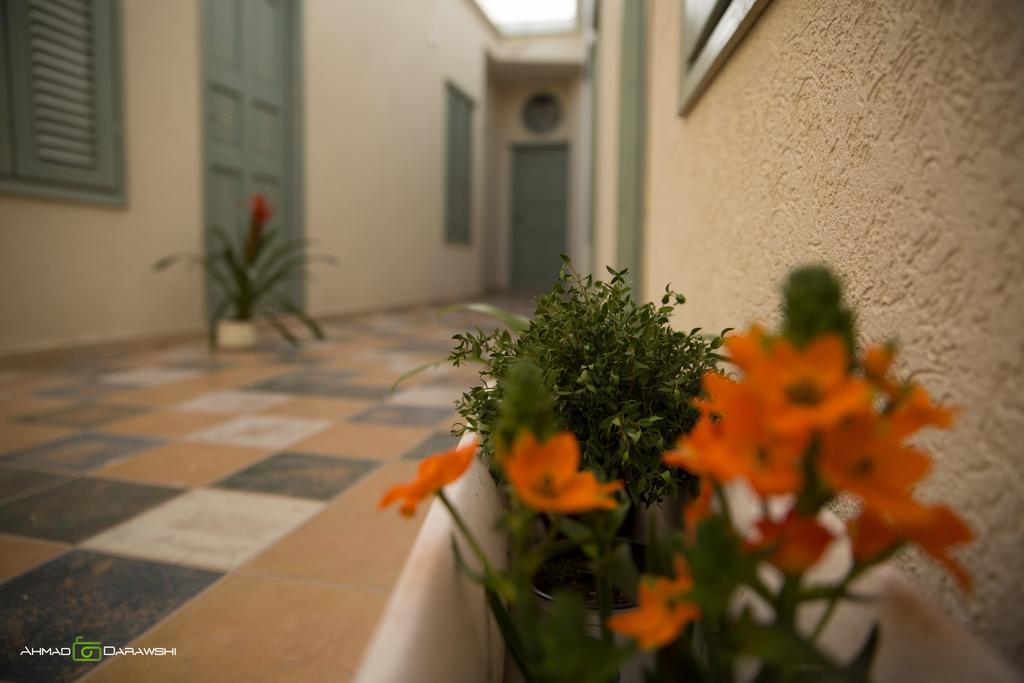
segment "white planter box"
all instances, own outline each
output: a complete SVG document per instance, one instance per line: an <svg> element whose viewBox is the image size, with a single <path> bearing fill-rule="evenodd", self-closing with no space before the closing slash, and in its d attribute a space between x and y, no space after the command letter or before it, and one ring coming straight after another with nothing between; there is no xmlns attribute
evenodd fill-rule
<svg viewBox="0 0 1024 683"><path fill-rule="evenodd" d="M504 680L505 658L501 633L490 614L482 588L458 569L451 546L456 530L444 506L434 501L388 602L355 680L360 683L497 683ZM871 677L877 683L930 682L1013 683L1019 679L1001 659L927 601L893 567L880 566L854 583L857 593L878 596L874 602L848 603L838 607L822 636L821 647L838 659L848 659L860 648L874 624L879 624L881 636ZM445 489L494 565L504 567L507 550L505 539L493 526L503 511L502 498L485 466L477 459L464 477ZM819 581L833 581L844 574L850 562L849 541L844 537L835 542L809 578ZM742 490L732 489L729 495L738 524L750 523L759 510ZM799 615L800 626L809 630L816 622L824 606L807 605ZM831 513L824 513L822 522L841 535L844 524ZM633 674L624 670L621 683L632 683ZM460 545L468 563L472 559L468 549Z"/></svg>

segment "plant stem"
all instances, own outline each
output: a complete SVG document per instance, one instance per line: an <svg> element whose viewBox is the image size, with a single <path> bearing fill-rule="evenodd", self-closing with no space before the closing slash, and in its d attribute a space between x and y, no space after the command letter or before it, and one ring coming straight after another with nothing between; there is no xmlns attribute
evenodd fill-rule
<svg viewBox="0 0 1024 683"><path fill-rule="evenodd" d="M602 641L608 644L612 644L612 635L607 623L611 615L611 592L609 582L606 576L603 568L599 565L596 573L598 605L600 617ZM608 554L608 545L602 535L599 545L599 557L603 558L607 558Z"/></svg>
<svg viewBox="0 0 1024 683"><path fill-rule="evenodd" d="M482 565L485 573L489 575L492 573L492 568L486 556L469 530L460 514L452 504L442 489L438 489L437 495L450 514L457 527Z"/></svg>
<svg viewBox="0 0 1024 683"><path fill-rule="evenodd" d="M728 502L727 498L722 487L716 483L713 483L715 497L720 504L722 516L726 523L728 528L731 532L735 532L735 527Z"/></svg>

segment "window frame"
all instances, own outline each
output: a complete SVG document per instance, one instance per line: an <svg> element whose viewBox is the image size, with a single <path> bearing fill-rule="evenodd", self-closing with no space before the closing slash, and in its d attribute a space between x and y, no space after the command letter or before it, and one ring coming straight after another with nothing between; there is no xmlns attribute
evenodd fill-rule
<svg viewBox="0 0 1024 683"><path fill-rule="evenodd" d="M703 11L698 15L691 11L694 0L681 0L682 6L680 24L680 64L678 114L683 117L690 113L738 44L739 44L771 0L707 0L702 7Z"/></svg>

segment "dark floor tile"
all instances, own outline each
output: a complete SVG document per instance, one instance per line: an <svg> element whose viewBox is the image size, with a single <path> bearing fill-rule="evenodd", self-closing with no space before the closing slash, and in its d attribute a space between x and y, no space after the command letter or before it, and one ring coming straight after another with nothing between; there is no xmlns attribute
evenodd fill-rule
<svg viewBox="0 0 1024 683"><path fill-rule="evenodd" d="M53 474L20 469L2 467L0 471L0 503L18 497L22 497L26 495L70 480L70 478Z"/></svg>
<svg viewBox="0 0 1024 683"><path fill-rule="evenodd" d="M220 488L270 493L322 500L331 499L380 463L363 460L287 452L275 455L227 478L215 485Z"/></svg>
<svg viewBox="0 0 1024 683"><path fill-rule="evenodd" d="M343 386L353 375L352 371L329 370L302 370L272 378L246 388L261 391L308 395L322 395L333 396L338 388Z"/></svg>
<svg viewBox="0 0 1024 683"><path fill-rule="evenodd" d="M402 455L402 459L413 460L418 460L437 453L450 450L456 446L459 441L459 437L452 436L449 431L440 431L433 434L422 442Z"/></svg>
<svg viewBox="0 0 1024 683"><path fill-rule="evenodd" d="M160 440L132 436L92 433L82 433L40 445L14 451L0 457L0 462L17 463L81 472L90 470L118 458L122 458L142 450L159 444Z"/></svg>
<svg viewBox="0 0 1024 683"><path fill-rule="evenodd" d="M0 585L0 604L4 605L0 617L0 679L23 682L44 681L67 681L80 677L95 666L95 662L78 662L67 656L32 656L20 654L24 647L72 647L77 637L106 646L124 646L219 578L219 573L81 551L74 551ZM156 646L175 647L175 643L161 643Z"/></svg>
<svg viewBox="0 0 1024 683"><path fill-rule="evenodd" d="M91 428L144 413L146 409L116 405L109 405L98 403L82 403L80 404L51 411L18 417L18 421L28 423L36 423L83 428Z"/></svg>
<svg viewBox="0 0 1024 683"><path fill-rule="evenodd" d="M169 488L96 479L83 478L73 480L0 505L0 531L9 533L75 543L111 527L179 494L181 490Z"/></svg>
<svg viewBox="0 0 1024 683"><path fill-rule="evenodd" d="M454 411L451 407L435 407L380 404L350 418L350 421L401 426L434 426Z"/></svg>

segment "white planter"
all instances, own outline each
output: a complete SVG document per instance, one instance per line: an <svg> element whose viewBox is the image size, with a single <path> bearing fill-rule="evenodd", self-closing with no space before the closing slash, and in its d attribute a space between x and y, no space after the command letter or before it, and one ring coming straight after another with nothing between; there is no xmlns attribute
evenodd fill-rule
<svg viewBox="0 0 1024 683"><path fill-rule="evenodd" d="M459 569L452 553L451 539L458 534L445 508L434 501L387 604L355 679L356 683L513 683L522 679L510 662L506 673L505 649L499 630L490 613L481 587ZM877 683L901 683L906 681L1012 683L1018 679L1008 664L928 601L893 566L883 565L866 574L852 586L857 594L874 596L874 601L841 604L822 635L821 647L838 661L849 660L858 650L876 623L882 634L870 677ZM507 549L506 540L494 525L504 510L502 498L486 467L476 458L468 473L445 490L492 562L504 568ZM808 578L812 582L834 582L844 574L852 557L842 521L826 510L820 519L839 536ZM735 489L728 492L734 514L740 527L751 524L761 509L749 495ZM808 603L797 616L800 628L810 631L825 606ZM643 680L635 664L622 669L622 682ZM460 543L463 557L472 565L470 552ZM749 670L740 680L753 678Z"/></svg>
<svg viewBox="0 0 1024 683"><path fill-rule="evenodd" d="M432 504L390 597L355 679L359 683L500 683L504 678L505 650L500 631L489 610L483 589L458 567L452 550L452 537L459 538L462 557L473 567L476 562L458 534L447 511L437 499ZM459 511L491 563L502 569L506 564L507 544L504 535L495 529L495 523L504 512L503 500L487 468L477 457L465 475L444 490L453 504Z"/></svg>
<svg viewBox="0 0 1024 683"><path fill-rule="evenodd" d="M217 326L217 348L223 350L248 350L255 346L257 339L256 328L250 320L220 320Z"/></svg>

